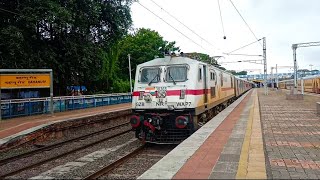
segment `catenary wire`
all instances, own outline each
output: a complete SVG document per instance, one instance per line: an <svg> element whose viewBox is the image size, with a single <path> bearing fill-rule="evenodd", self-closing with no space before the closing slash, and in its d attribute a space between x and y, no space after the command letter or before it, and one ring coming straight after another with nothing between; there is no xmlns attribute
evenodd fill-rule
<svg viewBox="0 0 320 180"><path fill-rule="evenodd" d="M222 27L224 38L225 36L225 31L223 22L221 9L220 4L220 0L217 0L219 9L220 17Z"/></svg>
<svg viewBox="0 0 320 180"><path fill-rule="evenodd" d="M229 55L242 56L263 56L261 55L246 54L237 54L231 53L233 54L227 54Z"/></svg>
<svg viewBox="0 0 320 180"><path fill-rule="evenodd" d="M219 50L221 50L221 49L215 46L211 43L206 40L198 34L193 30L186 25L177 18L172 15L172 14L167 11L162 7L154 1L152 0L150 1L160 8L165 12L171 17L174 19L189 30L190 31L200 38L200 39L204 41L215 48Z"/></svg>
<svg viewBox="0 0 320 180"><path fill-rule="evenodd" d="M257 41L252 42L248 44L236 49L231 51L228 53L222 53L228 55L234 52L244 48L253 44L260 41L262 39L257 39Z"/></svg>
<svg viewBox="0 0 320 180"><path fill-rule="evenodd" d="M204 50L208 52L211 52L209 51L199 44L187 36L176 28L162 18L149 9L143 5L138 1L136 1L136 2L151 13L157 17L172 28L178 32L186 38L192 42L200 47Z"/></svg>
<svg viewBox="0 0 320 180"><path fill-rule="evenodd" d="M230 0L231 3L238 13L247 26L248 28L256 39L258 41L253 42L249 44L236 49L228 53L223 52L223 54L228 55L235 55L252 56L262 56L260 55L239 54L231 54L231 53L239 50L257 42L259 42L261 46L261 44L259 41L262 39L258 39L250 27L241 14L232 1ZM193 33L210 45L216 48L214 45L207 41L194 31L179 20L170 13L167 11L153 0L151 0L152 2L153 3L165 12L171 17L177 21ZM145 7L143 8L145 8L153 14L159 18L167 24L183 35L190 40L195 43L195 42L183 34L175 28L160 17L158 16L150 10ZM218 0L218 4L219 8L221 22L223 30L223 34L225 35L225 33L222 16L220 4L219 0ZM202 46L196 43L199 46L204 49ZM222 50L218 48L217 48L218 50ZM141 5L140 2L139 4ZM138 2L137 0L136 2Z"/></svg>
<svg viewBox="0 0 320 180"><path fill-rule="evenodd" d="M237 12L244 22L253 35L257 41L259 41L257 37L248 24L243 17L239 11L236 7L234 3L233 4L232 0L229 0ZM259 43L261 46L263 45L259 42Z"/></svg>

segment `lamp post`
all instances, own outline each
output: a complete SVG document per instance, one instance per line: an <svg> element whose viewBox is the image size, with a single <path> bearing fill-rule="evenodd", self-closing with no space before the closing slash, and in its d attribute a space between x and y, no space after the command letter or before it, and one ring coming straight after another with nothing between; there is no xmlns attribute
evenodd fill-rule
<svg viewBox="0 0 320 180"><path fill-rule="evenodd" d="M130 57L131 59L130 54L128 54L129 68L129 72L130 84L130 88L131 96L133 92L132 85L131 71L131 62Z"/></svg>

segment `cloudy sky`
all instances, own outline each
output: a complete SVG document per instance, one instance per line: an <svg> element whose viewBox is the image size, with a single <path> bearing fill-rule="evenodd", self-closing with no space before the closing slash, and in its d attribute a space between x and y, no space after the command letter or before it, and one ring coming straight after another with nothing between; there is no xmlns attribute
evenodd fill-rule
<svg viewBox="0 0 320 180"><path fill-rule="evenodd" d="M176 41L183 52L200 52L208 54L212 56L222 55L252 42L257 41L241 18L229 0L220 0L220 4L225 33L227 40L223 39L223 31L220 18L218 0L140 0L133 4L131 8L134 28L149 28L159 32L164 39L170 41ZM258 39L266 36L268 72L269 74L271 66L293 66L293 61L291 45L294 43L313 42L320 41L320 0L232 0L232 1L252 30ZM297 50L297 59L299 68L308 69L320 69L320 47L315 47L301 48ZM223 66L231 70L252 70L254 74L259 73L263 73L263 65L248 63L224 63ZM261 43L256 43L233 53L256 55L262 54L262 40ZM231 62L239 60L258 60L262 57L246 56L225 56L225 58L221 59L219 63L226 62ZM175 28L171 27L146 9L143 7L146 7ZM278 72L293 72L289 69L283 69ZM176 18L188 27L188 29L174 19ZM167 11L171 14L174 18L166 13ZM190 29L197 34L192 33L189 29Z"/></svg>

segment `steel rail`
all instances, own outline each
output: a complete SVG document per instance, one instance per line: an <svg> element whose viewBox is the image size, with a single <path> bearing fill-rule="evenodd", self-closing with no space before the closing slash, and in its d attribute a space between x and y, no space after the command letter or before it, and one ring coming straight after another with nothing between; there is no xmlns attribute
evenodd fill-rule
<svg viewBox="0 0 320 180"><path fill-rule="evenodd" d="M23 171L43 164L54 160L59 158L73 153L87 148L100 143L108 140L121 135L127 133L131 131L131 129L130 129L102 139L77 148L71 150L63 153L56 156L39 161L21 168L17 170L12 171L2 175L0 175L0 179L2 179L6 177L11 176L18 173ZM130 123L124 123L120 125L119 125L99 131L79 137L68 140L45 147L19 155L8 158L1 161L0 160L1 165L2 165L11 161L15 161L20 159L21 158L27 157L31 156L40 152L51 150L61 146L68 143L78 141L91 136L94 135L102 133L106 131L121 127Z"/></svg>
<svg viewBox="0 0 320 180"><path fill-rule="evenodd" d="M136 155L144 149L145 145L143 145L139 147L132 152L124 156L110 164L104 167L103 167L97 171L91 174L84 178L86 180L92 179L96 179L108 173L119 166L124 163L132 157Z"/></svg>

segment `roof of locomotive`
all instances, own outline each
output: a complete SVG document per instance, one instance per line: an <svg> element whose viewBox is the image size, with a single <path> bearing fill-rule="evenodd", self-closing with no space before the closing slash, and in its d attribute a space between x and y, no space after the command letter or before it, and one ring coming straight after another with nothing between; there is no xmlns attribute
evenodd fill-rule
<svg viewBox="0 0 320 180"><path fill-rule="evenodd" d="M186 57L173 57L167 56L163 58L157 58L146 62L138 65L138 67L151 66L162 66L174 64L193 64L200 63L202 62Z"/></svg>
<svg viewBox="0 0 320 180"><path fill-rule="evenodd" d="M213 68L220 71L223 71L224 73L232 75L231 73L224 71L210 64L205 63L198 60L192 59L188 57L178 56L173 57L169 56L167 56L163 58L157 58L146 62L138 65L138 69L142 67L149 66L149 67L156 66L163 66L177 64L205 64L209 66L211 67L209 68Z"/></svg>
<svg viewBox="0 0 320 180"><path fill-rule="evenodd" d="M216 67L210 64L193 59L189 58L190 57L176 56L174 57L170 56L166 56L163 58L156 58L154 59L138 65L136 69L140 69L142 67L163 66L177 64L206 64L210 66L210 68L215 68L213 69L218 70L235 77L235 78L239 79L241 78L238 78L232 74ZM252 83L252 82L246 80L240 79L247 82Z"/></svg>

